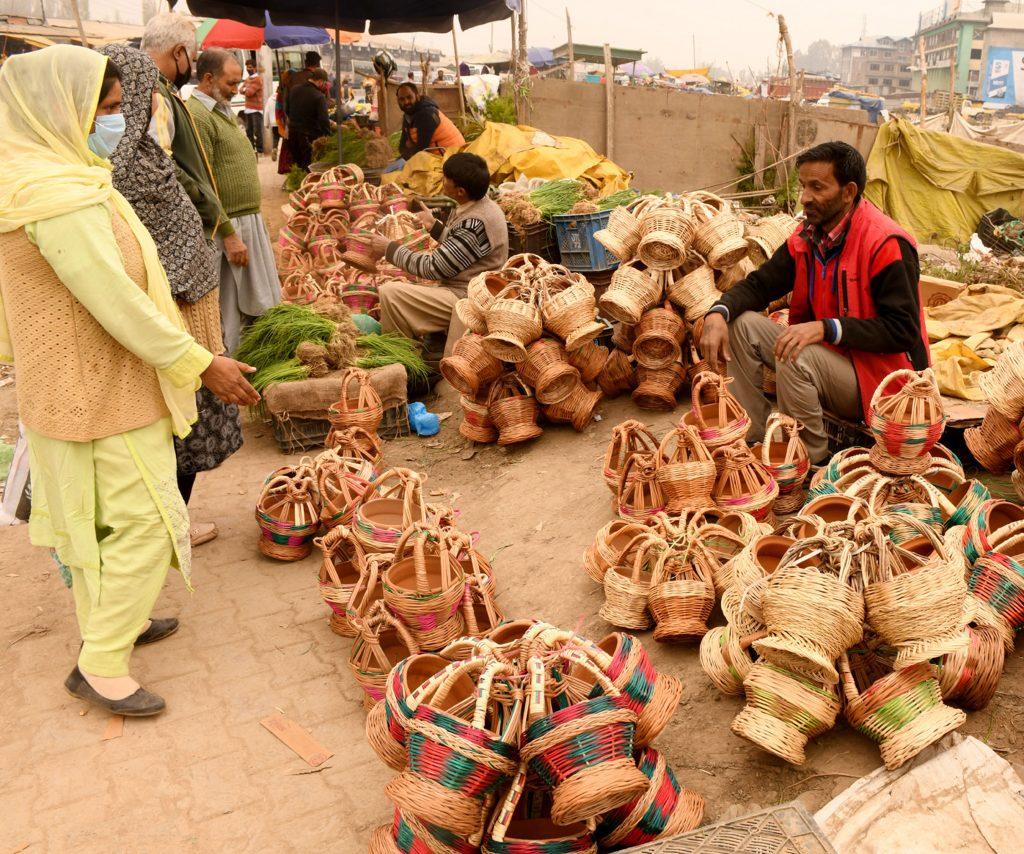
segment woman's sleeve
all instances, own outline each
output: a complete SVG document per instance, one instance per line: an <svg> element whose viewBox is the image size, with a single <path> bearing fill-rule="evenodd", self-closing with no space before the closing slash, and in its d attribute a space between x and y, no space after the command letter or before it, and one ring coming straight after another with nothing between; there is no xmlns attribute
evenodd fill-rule
<svg viewBox="0 0 1024 854"><path fill-rule="evenodd" d="M126 273L122 255L113 233L110 212L103 204L37 222L25 228L28 235L65 286L102 327L120 344L150 366L160 371L177 387L192 386L213 360L213 355L197 344L187 332L171 323Z"/></svg>

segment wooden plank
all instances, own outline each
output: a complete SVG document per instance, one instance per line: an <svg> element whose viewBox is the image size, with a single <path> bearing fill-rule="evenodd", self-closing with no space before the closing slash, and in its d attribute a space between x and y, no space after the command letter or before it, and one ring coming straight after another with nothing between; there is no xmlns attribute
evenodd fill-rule
<svg viewBox="0 0 1024 854"><path fill-rule="evenodd" d="M310 734L294 722L280 714L274 714L260 721L261 725L269 731L310 765L316 767L322 764L334 754L316 742Z"/></svg>

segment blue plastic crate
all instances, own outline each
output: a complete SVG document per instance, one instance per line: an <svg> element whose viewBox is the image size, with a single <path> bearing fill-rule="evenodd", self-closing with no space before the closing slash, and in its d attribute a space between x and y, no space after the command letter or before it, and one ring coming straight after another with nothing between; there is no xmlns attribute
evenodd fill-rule
<svg viewBox="0 0 1024 854"><path fill-rule="evenodd" d="M611 213L611 210L586 214L568 214L551 216L554 225L562 264L570 270L582 272L599 272L614 269L619 265L619 259L598 242L594 236L596 232L607 227Z"/></svg>

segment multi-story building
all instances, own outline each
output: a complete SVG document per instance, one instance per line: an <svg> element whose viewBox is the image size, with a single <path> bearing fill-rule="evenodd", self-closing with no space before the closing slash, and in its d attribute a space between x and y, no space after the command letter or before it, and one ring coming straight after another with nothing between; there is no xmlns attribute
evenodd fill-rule
<svg viewBox="0 0 1024 854"><path fill-rule="evenodd" d="M921 15L915 40L915 48L923 37L929 91L959 94L975 100L987 99L986 80L993 70L1004 73L1004 64L1013 59L1012 47L1024 45L1024 3L1007 0L945 0L942 6ZM916 59L912 85L915 90L920 87L921 76Z"/></svg>
<svg viewBox="0 0 1024 854"><path fill-rule="evenodd" d="M983 77L983 87L979 97L989 106L1024 108L1024 3L1016 4L1007 4L1006 11L994 11L991 22L985 29L982 61Z"/></svg>
<svg viewBox="0 0 1024 854"><path fill-rule="evenodd" d="M888 36L883 36L876 39L866 39L842 46L841 78L844 84L852 88L883 96L910 90L912 85L910 66L914 63L914 40L908 37L896 39Z"/></svg>

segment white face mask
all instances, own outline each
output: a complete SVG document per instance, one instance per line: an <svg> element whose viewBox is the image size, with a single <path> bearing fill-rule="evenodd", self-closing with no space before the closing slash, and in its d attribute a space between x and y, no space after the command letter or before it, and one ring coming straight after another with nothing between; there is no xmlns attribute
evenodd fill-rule
<svg viewBox="0 0 1024 854"><path fill-rule="evenodd" d="M109 160L125 132L125 120L122 113L107 115L100 115L95 117L94 130L88 137L88 146L96 155Z"/></svg>

